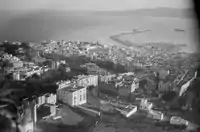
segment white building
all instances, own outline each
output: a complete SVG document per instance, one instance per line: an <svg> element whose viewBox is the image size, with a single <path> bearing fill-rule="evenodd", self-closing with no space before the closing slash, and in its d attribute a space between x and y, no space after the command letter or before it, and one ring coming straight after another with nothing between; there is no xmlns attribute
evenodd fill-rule
<svg viewBox="0 0 200 132"><path fill-rule="evenodd" d="M67 80L68 81L62 81L55 83L58 85L58 89L64 88L70 86L71 85L71 81Z"/></svg>
<svg viewBox="0 0 200 132"><path fill-rule="evenodd" d="M54 105L50 106L50 108L51 116L55 116L56 114L56 109L57 111L56 105Z"/></svg>
<svg viewBox="0 0 200 132"><path fill-rule="evenodd" d="M193 77L192 79L187 82L188 83L183 84L180 90L179 95L180 96L182 96L187 90L191 84L191 83L194 79Z"/></svg>
<svg viewBox="0 0 200 132"><path fill-rule="evenodd" d="M55 105L57 101L57 95L55 94L45 94L43 95L38 97L37 100L37 105L38 107L44 104L50 104Z"/></svg>
<svg viewBox="0 0 200 132"><path fill-rule="evenodd" d="M98 47L96 46L90 46L86 47L87 51L91 50L92 49L96 49Z"/></svg>
<svg viewBox="0 0 200 132"><path fill-rule="evenodd" d="M24 127L24 132L33 132L34 130L34 123L32 122L27 123Z"/></svg>
<svg viewBox="0 0 200 132"><path fill-rule="evenodd" d="M96 75L89 75L87 76L79 76L77 80L77 86L82 86L84 87L93 86L91 85L96 86L98 85L98 76Z"/></svg>
<svg viewBox="0 0 200 132"><path fill-rule="evenodd" d="M135 77L131 85L131 93L132 93L137 89L139 88L139 80L136 78Z"/></svg>
<svg viewBox="0 0 200 132"><path fill-rule="evenodd" d="M65 70L66 72L70 72L71 70L71 68L70 67L66 67Z"/></svg>
<svg viewBox="0 0 200 132"><path fill-rule="evenodd" d="M149 110L148 115L147 116L154 119L159 120L163 120L164 118L164 114L162 112L154 110Z"/></svg>
<svg viewBox="0 0 200 132"><path fill-rule="evenodd" d="M198 72L197 74L197 71L196 71L192 79L189 80L189 81L182 85L181 90L180 88L179 96L182 96L187 90L190 86L193 81L197 76Z"/></svg>
<svg viewBox="0 0 200 132"><path fill-rule="evenodd" d="M153 103L147 101L149 100L145 99L141 99L140 108L144 110L151 110L152 106L153 108Z"/></svg>
<svg viewBox="0 0 200 132"><path fill-rule="evenodd" d="M16 73L13 73L13 80L20 80L20 74L18 72L14 72Z"/></svg>
<svg viewBox="0 0 200 132"><path fill-rule="evenodd" d="M69 86L69 87L58 89L57 90L57 97L58 101L60 101L67 104L71 106L75 106L85 104L87 101L87 91L86 87L81 87L75 86L73 87Z"/></svg>
<svg viewBox="0 0 200 132"><path fill-rule="evenodd" d="M170 119L170 124L175 125L186 125L187 126L189 122L188 121L176 116L172 116Z"/></svg>
<svg viewBox="0 0 200 132"><path fill-rule="evenodd" d="M112 80L112 78L116 77L115 73L114 75L100 75L100 81L103 82L108 82Z"/></svg>
<svg viewBox="0 0 200 132"><path fill-rule="evenodd" d="M38 107L44 104L45 104L45 95L41 95L43 96L39 96L37 99L37 103Z"/></svg>
<svg viewBox="0 0 200 132"><path fill-rule="evenodd" d="M24 62L24 66L27 67L31 67L35 66L35 63L31 62Z"/></svg>
<svg viewBox="0 0 200 132"><path fill-rule="evenodd" d="M57 100L57 98L56 94L46 94L45 97L45 103L50 104L56 104Z"/></svg>
<svg viewBox="0 0 200 132"><path fill-rule="evenodd" d="M128 118L133 115L133 114L137 112L137 106L131 105L127 105L129 106L118 108L115 109L118 111L127 118Z"/></svg>

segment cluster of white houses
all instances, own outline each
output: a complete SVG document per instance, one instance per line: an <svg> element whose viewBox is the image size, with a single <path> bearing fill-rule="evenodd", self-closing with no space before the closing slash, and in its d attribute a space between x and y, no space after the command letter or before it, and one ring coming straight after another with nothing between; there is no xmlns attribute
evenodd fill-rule
<svg viewBox="0 0 200 132"><path fill-rule="evenodd" d="M14 80L24 80L29 77L30 77L34 74L40 75L49 70L50 69L54 69L58 68L61 64L65 64L67 63L63 60L59 61L52 61L52 62L51 66L44 66L40 67L36 65L37 63L32 62L28 62L20 60L21 59L17 57L7 53L0 57L0 59L1 61L8 62L9 65L4 68L5 75L6 74L10 74ZM65 70L66 72L70 72L71 69L68 67L66 67Z"/></svg>

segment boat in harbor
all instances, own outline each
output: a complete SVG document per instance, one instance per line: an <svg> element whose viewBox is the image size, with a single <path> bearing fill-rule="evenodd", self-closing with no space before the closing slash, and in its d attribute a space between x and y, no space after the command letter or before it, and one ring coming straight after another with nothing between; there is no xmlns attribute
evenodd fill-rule
<svg viewBox="0 0 200 132"><path fill-rule="evenodd" d="M174 28L174 31L179 32L185 32L185 30L184 29L180 29L176 28L175 30Z"/></svg>
<svg viewBox="0 0 200 132"><path fill-rule="evenodd" d="M152 30L148 29L142 29L144 30L134 28L132 31L133 31L133 33L145 32L150 31Z"/></svg>

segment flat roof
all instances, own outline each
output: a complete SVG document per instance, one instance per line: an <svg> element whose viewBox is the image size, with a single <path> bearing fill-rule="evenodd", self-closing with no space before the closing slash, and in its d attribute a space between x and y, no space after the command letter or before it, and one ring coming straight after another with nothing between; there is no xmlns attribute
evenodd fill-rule
<svg viewBox="0 0 200 132"><path fill-rule="evenodd" d="M84 88L86 88L82 86L78 86L72 87L74 86L67 86L69 87L65 87L58 90L66 91L71 92L73 92Z"/></svg>
<svg viewBox="0 0 200 132"><path fill-rule="evenodd" d="M133 110L135 108L137 108L137 106L133 106L129 107L123 107L119 108L121 107L117 108L120 109L124 111L129 112ZM131 107L132 107L132 108L131 109Z"/></svg>

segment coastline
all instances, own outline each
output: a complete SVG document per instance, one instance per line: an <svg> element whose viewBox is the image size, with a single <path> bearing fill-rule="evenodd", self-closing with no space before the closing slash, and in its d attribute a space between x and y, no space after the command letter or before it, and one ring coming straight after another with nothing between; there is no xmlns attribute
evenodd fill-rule
<svg viewBox="0 0 200 132"><path fill-rule="evenodd" d="M134 28L132 32L127 32L126 34L126 32L114 35L110 36L110 39L124 46L129 47L133 46L134 44L134 43L128 40L124 41L120 39L120 37L126 35L130 35L131 34L132 35L142 33L152 31L148 29L141 30L135 29Z"/></svg>
<svg viewBox="0 0 200 132"><path fill-rule="evenodd" d="M178 43L168 42L162 42L164 41L157 42L141 43L141 45L137 43L135 43L129 40L123 40L119 38L122 36L129 35L133 35L147 32L151 32L153 30L147 29L133 29L133 31L131 32L124 32L119 34L111 35L109 38L110 40L115 42L122 46L127 47L125 48L129 48L131 47L144 45L145 46L151 44L168 44L173 45L179 47L184 51L188 52L190 51L186 51L188 50L184 48L189 46L187 46L187 44Z"/></svg>

